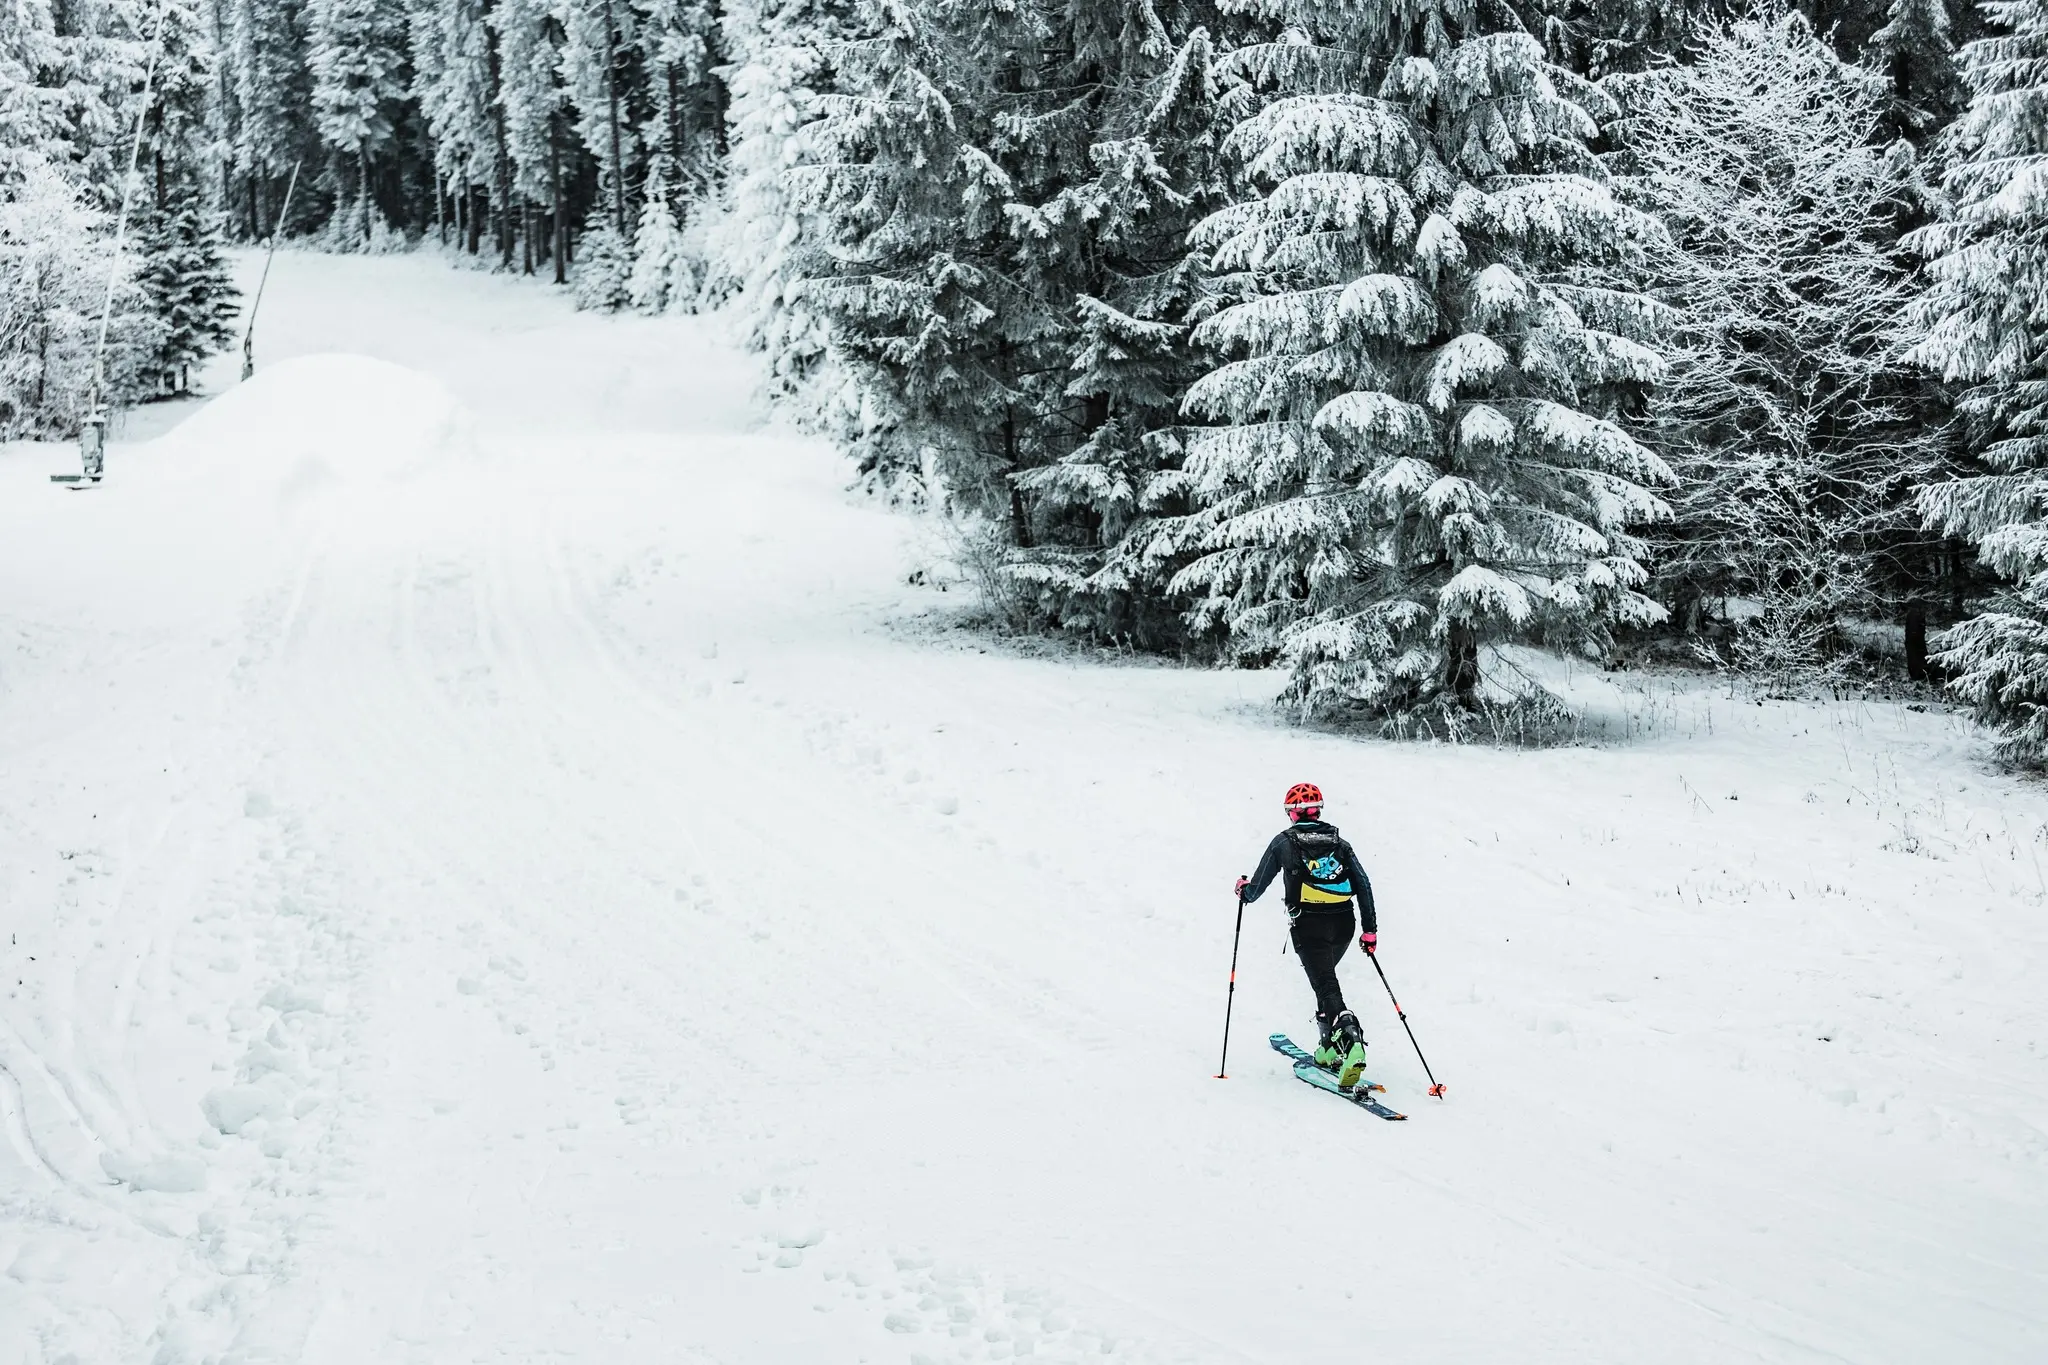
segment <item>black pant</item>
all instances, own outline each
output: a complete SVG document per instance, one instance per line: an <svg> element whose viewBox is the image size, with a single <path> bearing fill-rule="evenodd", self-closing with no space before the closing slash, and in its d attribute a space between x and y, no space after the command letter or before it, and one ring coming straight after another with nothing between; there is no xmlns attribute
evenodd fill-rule
<svg viewBox="0 0 2048 1365"><path fill-rule="evenodd" d="M1326 909L1303 909L1293 917L1291 933L1293 945L1315 994L1319 1019L1333 1021L1346 1008L1335 966L1344 956L1355 933L1355 921L1351 904L1347 901L1343 906Z"/></svg>

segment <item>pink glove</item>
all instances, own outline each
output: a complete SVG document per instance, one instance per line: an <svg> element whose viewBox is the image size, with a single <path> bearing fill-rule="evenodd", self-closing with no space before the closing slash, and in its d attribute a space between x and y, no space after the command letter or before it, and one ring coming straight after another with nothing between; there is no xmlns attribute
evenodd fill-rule
<svg viewBox="0 0 2048 1365"><path fill-rule="evenodd" d="M1360 934L1359 945L1367 954L1376 954L1377 936L1376 932L1365 932Z"/></svg>
<svg viewBox="0 0 2048 1365"><path fill-rule="evenodd" d="M1249 878L1241 874L1235 885L1235 890L1237 895L1241 900L1245 890L1249 883Z"/></svg>

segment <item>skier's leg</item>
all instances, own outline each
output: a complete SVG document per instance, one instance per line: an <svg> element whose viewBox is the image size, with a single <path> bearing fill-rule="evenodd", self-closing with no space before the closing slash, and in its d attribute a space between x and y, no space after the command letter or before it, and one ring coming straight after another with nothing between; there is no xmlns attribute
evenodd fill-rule
<svg viewBox="0 0 2048 1365"><path fill-rule="evenodd" d="M1291 938L1302 967L1315 996L1319 1016L1331 1020L1344 1009L1341 991L1335 975L1335 963L1341 953L1344 940L1340 938L1333 942L1328 927L1322 921L1331 917L1305 911L1295 919L1291 927Z"/></svg>
<svg viewBox="0 0 2048 1365"><path fill-rule="evenodd" d="M1319 1040L1315 1055L1320 1064L1335 1067L1342 1056L1336 1048L1332 1033L1335 1023L1345 1007L1335 973L1335 964L1349 935L1341 932L1333 937L1328 921L1337 917L1314 912L1303 912L1295 918L1291 930L1294 947L1316 998Z"/></svg>
<svg viewBox="0 0 2048 1365"><path fill-rule="evenodd" d="M1330 958L1330 977L1335 1011L1331 1016L1331 1049L1338 1059L1338 1083L1347 1089L1358 1082L1367 1064L1362 1029L1355 1015L1345 1005L1335 971L1336 965L1346 954L1356 928L1354 917L1347 905L1345 913L1328 916L1337 935Z"/></svg>

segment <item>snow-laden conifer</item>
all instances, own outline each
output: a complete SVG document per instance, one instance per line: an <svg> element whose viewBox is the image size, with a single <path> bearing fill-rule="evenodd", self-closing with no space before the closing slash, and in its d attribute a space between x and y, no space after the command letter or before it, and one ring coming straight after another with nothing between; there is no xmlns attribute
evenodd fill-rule
<svg viewBox="0 0 2048 1365"><path fill-rule="evenodd" d="M1201 511L1163 526L1158 547L1198 553L1175 586L1199 595L1196 619L1223 621L1243 656L1282 658L1292 669L1291 697L1309 711L1465 711L1480 705L1487 647L1523 641L1599 653L1617 627L1660 621L1664 611L1643 594L1645 548L1633 530L1664 517L1669 469L1630 433L1630 416L1665 368L1647 343L1655 308L1644 298L1582 281L1622 265L1659 234L1653 222L1618 201L1586 147L1609 109L1599 93L1547 62L1541 45L1504 12L1433 3L1412 9L1372 3L1330 6L1300 18L1315 27L1243 54L1293 88L1237 125L1228 142L1258 196L1214 213L1195 234L1222 286L1242 296L1197 329L1198 342L1227 358L1192 388L1187 411L1221 425L1199 434L1186 472Z"/></svg>
<svg viewBox="0 0 2048 1365"><path fill-rule="evenodd" d="M427 0L414 8L409 26L413 73L412 92L429 135L436 179L454 195L469 195L472 186L492 184L493 95L486 7L480 0Z"/></svg>
<svg viewBox="0 0 2048 1365"><path fill-rule="evenodd" d="M557 0L562 36L560 69L568 92L574 127L599 169L599 200L608 215L614 246L629 260L632 223L628 207L629 169L640 160L627 80L638 16L630 0Z"/></svg>
<svg viewBox="0 0 2048 1365"><path fill-rule="evenodd" d="M350 172L349 183L336 182L337 197L352 201L353 226L345 236L368 246L375 238L372 180L372 162L392 145L397 107L408 91L405 73L407 20L400 0L311 0L308 62L313 76L312 103L320 135Z"/></svg>
<svg viewBox="0 0 2048 1365"><path fill-rule="evenodd" d="M1156 518L1185 511L1179 401L1202 371L1202 356L1190 343L1190 328L1213 304L1185 238L1189 228L1229 197L1220 143L1227 125L1212 33L1199 25L1177 42L1163 29L1133 44L1105 41L1095 67L1118 76L1088 154L1096 174L1065 190L1026 221L1082 225L1095 246L1095 273L1075 279L1064 400L1080 404L1073 448L1015 479L1037 506L1043 531L1035 548L1011 552L1010 578L1031 594L1039 614L1073 632L1161 649L1185 638L1174 601L1164 588L1170 565L1148 554Z"/></svg>
<svg viewBox="0 0 2048 1365"><path fill-rule="evenodd" d="M218 217L204 206L203 193L182 177L171 185L165 205L146 214L135 245L137 281L162 324L161 339L144 372L160 394L177 394L189 390L193 367L232 343L239 295L224 257Z"/></svg>
<svg viewBox="0 0 2048 1365"><path fill-rule="evenodd" d="M1958 113L1965 92L1956 59L1947 0L1889 0L1886 23L1870 37L1867 63L1887 85L1886 133L1890 138L1906 138L1916 144L1947 125Z"/></svg>
<svg viewBox="0 0 2048 1365"><path fill-rule="evenodd" d="M626 286L631 306L644 313L662 313L673 307L686 307L690 295L691 274L684 250L684 245L669 191L658 166L646 185L644 202L634 238L632 266Z"/></svg>
<svg viewBox="0 0 2048 1365"><path fill-rule="evenodd" d="M227 139L232 166L242 188L235 206L245 234L257 238L268 236L283 205L271 202L271 195L281 195L294 166L303 162L309 183L320 144L312 101L313 78L308 68L306 48L307 6L297 0L219 0L224 38L224 85L232 107ZM300 198L301 212L313 196Z"/></svg>
<svg viewBox="0 0 2048 1365"><path fill-rule="evenodd" d="M572 287L576 306L586 310L616 312L631 305L634 256L631 244L613 229L608 213L601 207L593 210L592 217L578 243L578 252L572 277Z"/></svg>
<svg viewBox="0 0 2048 1365"><path fill-rule="evenodd" d="M1932 286L1913 314L1922 334L1913 355L1948 381L1968 386L1958 406L1977 454L1991 472L1934 484L1922 493L1922 507L1934 527L1975 543L1986 563L2014 585L1991 609L1948 632L1941 657L1957 693L2003 730L2006 754L2033 767L2048 765L2048 499L2048 323L2035 302L2048 294L2048 46L2048 5L2039 0L2005 0L1984 6L1998 33L1965 45L1960 56L1972 98L1954 133L1958 156L1945 178L1956 216L1918 231L1909 243L1929 255Z"/></svg>
<svg viewBox="0 0 2048 1365"><path fill-rule="evenodd" d="M806 131L831 80L828 51L854 37L853 5L846 0L736 0L726 7L721 31L730 62L723 74L731 98L727 118L730 148L726 169L732 212L719 226L717 248L721 267L741 282L741 295L735 303L743 337L764 356L769 394L788 400L805 394L826 361L828 343L824 321L801 297L807 252L815 249L814 225L801 208L791 174L812 157Z"/></svg>

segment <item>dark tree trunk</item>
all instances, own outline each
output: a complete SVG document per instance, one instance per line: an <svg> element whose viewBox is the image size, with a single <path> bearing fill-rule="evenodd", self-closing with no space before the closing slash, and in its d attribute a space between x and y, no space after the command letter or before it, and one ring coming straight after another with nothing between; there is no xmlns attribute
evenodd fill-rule
<svg viewBox="0 0 2048 1365"><path fill-rule="evenodd" d="M1446 635L1444 670L1444 687L1454 698L1461 709L1476 710L1478 706L1477 690L1480 682L1479 649L1476 636L1469 625L1459 624L1451 627Z"/></svg>
<svg viewBox="0 0 2048 1365"><path fill-rule="evenodd" d="M259 195L259 176L252 170L248 177L248 203L250 219L249 240L258 241L262 239L263 219Z"/></svg>
<svg viewBox="0 0 2048 1365"><path fill-rule="evenodd" d="M367 246L371 240L370 215L370 160L367 150L367 144L359 144L358 153L359 197L360 204L359 213L363 244Z"/></svg>
<svg viewBox="0 0 2048 1365"><path fill-rule="evenodd" d="M516 226L514 218L512 187L512 164L509 152L505 113L501 100L501 61L496 27L487 23L487 68L494 143L495 186L498 203L501 266L508 271L512 266ZM530 247L528 273L530 269Z"/></svg>
<svg viewBox="0 0 2048 1365"><path fill-rule="evenodd" d="M466 184L463 191L468 219L467 240L466 247L468 254L474 256L480 254L483 225L483 214L477 202L477 191L475 186Z"/></svg>
<svg viewBox="0 0 2048 1365"><path fill-rule="evenodd" d="M1014 541L1017 546L1028 549L1034 546L1030 517L1019 488L1014 479L1019 463L1018 438L1014 411L1006 412L1003 428L1004 453L1009 474L1007 478Z"/></svg>
<svg viewBox="0 0 2048 1365"><path fill-rule="evenodd" d="M1906 606L1904 618L1904 637L1906 665L1909 678L1915 681L1926 681L1929 677L1927 611L1925 603L1915 599Z"/></svg>
<svg viewBox="0 0 2048 1365"><path fill-rule="evenodd" d="M680 181L682 172L685 131L685 114L683 108L680 70L672 61L665 68L668 99L667 140L671 169ZM678 183L672 190L681 189Z"/></svg>
<svg viewBox="0 0 2048 1365"><path fill-rule="evenodd" d="M530 276L535 273L535 257L534 242L536 213L530 201L522 200L521 223L522 260L523 274Z"/></svg>
<svg viewBox="0 0 2048 1365"><path fill-rule="evenodd" d="M622 241L627 239L626 209L620 125L621 121L618 82L619 44L611 0L606 0L605 9L607 44L607 82L609 137L613 179L614 227Z"/></svg>
<svg viewBox="0 0 2048 1365"><path fill-rule="evenodd" d="M554 282L558 285L565 284L568 261L566 216L564 212L560 146L555 116L551 116L549 123L549 160L553 246Z"/></svg>

